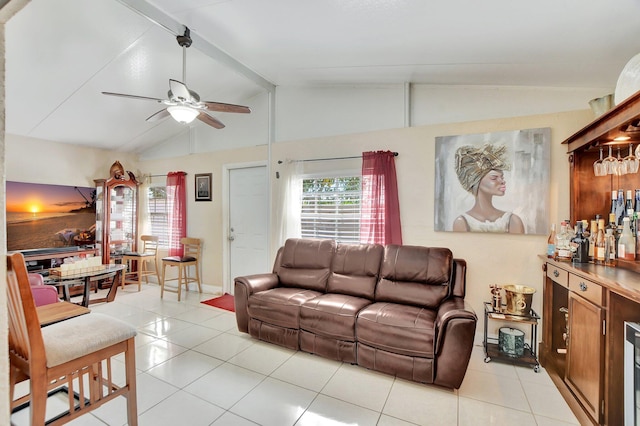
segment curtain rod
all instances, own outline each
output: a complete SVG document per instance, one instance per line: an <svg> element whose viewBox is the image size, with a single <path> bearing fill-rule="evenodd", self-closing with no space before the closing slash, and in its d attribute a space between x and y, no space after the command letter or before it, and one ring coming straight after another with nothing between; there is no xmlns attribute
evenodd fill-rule
<svg viewBox="0 0 640 426"><path fill-rule="evenodd" d="M151 178L156 177L165 177L168 175L166 174L158 174L156 175L143 175L143 177L147 177ZM188 175L185 171L185 176Z"/></svg>
<svg viewBox="0 0 640 426"><path fill-rule="evenodd" d="M294 160L292 161L300 162L304 162L325 161L334 160L353 159L362 158L361 154L360 156L352 156L338 157L326 158L310 159ZM393 152L394 157L396 157L399 155L398 152ZM282 160L278 160L278 164L282 164L283 162Z"/></svg>

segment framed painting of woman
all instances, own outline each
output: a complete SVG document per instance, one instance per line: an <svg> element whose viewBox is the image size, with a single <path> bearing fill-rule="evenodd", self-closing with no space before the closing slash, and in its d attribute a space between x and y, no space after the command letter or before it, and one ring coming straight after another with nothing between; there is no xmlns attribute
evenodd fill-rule
<svg viewBox="0 0 640 426"><path fill-rule="evenodd" d="M539 128L513 131L437 137L435 161L435 220L434 227L436 231L509 233L520 234L548 234L548 213L550 174L550 128Z"/></svg>

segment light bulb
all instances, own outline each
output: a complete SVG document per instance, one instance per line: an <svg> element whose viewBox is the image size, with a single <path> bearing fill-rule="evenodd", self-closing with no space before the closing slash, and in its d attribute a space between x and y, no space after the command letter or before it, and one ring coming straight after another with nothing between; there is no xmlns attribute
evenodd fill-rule
<svg viewBox="0 0 640 426"><path fill-rule="evenodd" d="M176 106L171 106L167 108L167 110L175 120L183 124L188 124L192 122L200 113L196 110L186 106L178 105Z"/></svg>

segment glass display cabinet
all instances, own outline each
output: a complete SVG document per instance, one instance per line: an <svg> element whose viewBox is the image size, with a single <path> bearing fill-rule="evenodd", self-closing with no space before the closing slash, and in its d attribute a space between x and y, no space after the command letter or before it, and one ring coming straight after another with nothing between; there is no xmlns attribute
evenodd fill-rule
<svg viewBox="0 0 640 426"><path fill-rule="evenodd" d="M95 179L96 189L96 236L95 243L104 264L119 263L123 253L135 251L137 242L138 204L138 187L139 183L132 172L126 171L117 160L111 167L109 179Z"/></svg>

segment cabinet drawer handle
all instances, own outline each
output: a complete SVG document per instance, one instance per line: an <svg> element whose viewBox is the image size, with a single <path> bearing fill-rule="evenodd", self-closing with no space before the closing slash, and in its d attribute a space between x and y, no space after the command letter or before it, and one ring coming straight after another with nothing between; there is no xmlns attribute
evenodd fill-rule
<svg viewBox="0 0 640 426"><path fill-rule="evenodd" d="M587 290L587 286L584 282L580 282L579 287L581 291L585 291Z"/></svg>
<svg viewBox="0 0 640 426"><path fill-rule="evenodd" d="M556 278L559 277L560 274L559 273L557 269L553 271L554 278L555 276Z"/></svg>

